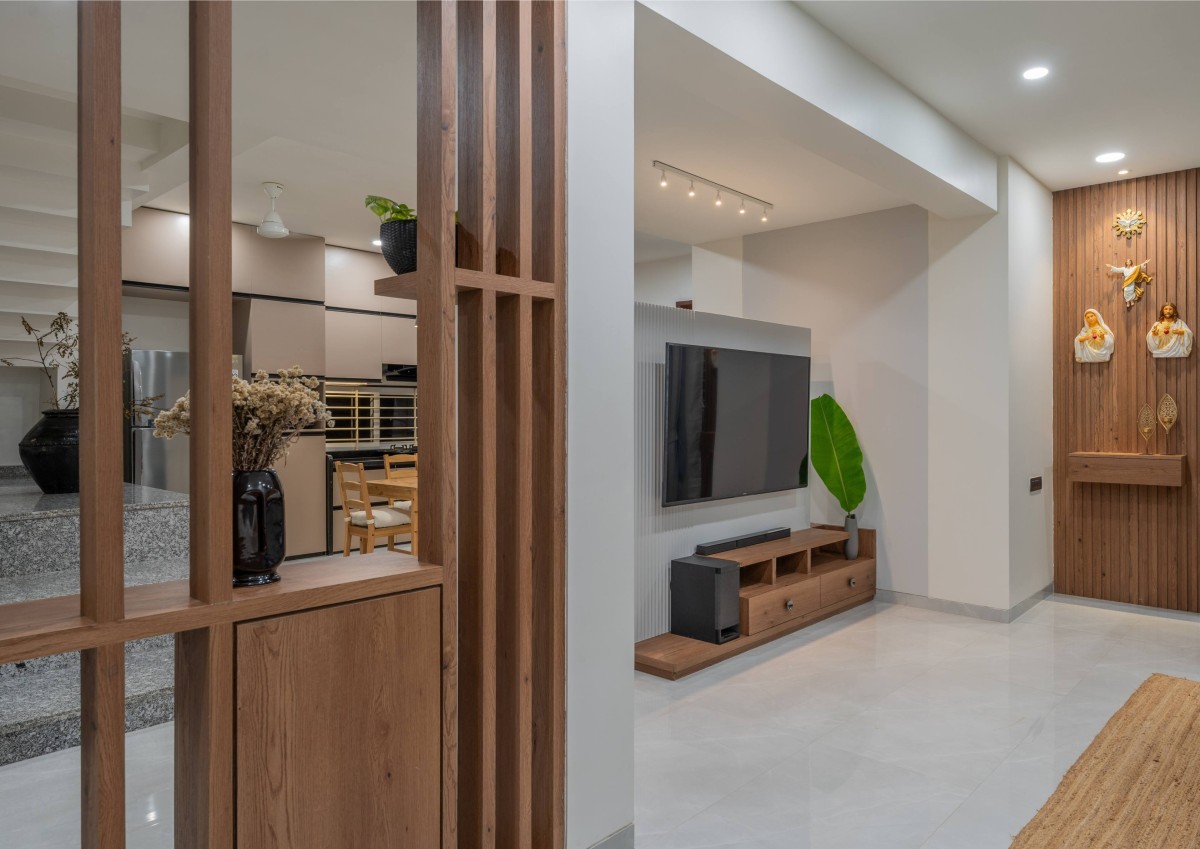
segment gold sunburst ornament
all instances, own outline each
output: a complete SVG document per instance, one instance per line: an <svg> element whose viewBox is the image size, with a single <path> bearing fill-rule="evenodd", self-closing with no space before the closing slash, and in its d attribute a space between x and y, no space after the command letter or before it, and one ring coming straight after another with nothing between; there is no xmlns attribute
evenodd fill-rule
<svg viewBox="0 0 1200 849"><path fill-rule="evenodd" d="M1138 421L1138 430L1146 444L1146 453L1149 453L1149 444L1150 438L1155 430L1155 422L1154 413L1149 404L1144 404L1139 412Z"/></svg>
<svg viewBox="0 0 1200 849"><path fill-rule="evenodd" d="M1159 402L1157 415L1159 423L1163 426L1167 434L1176 423L1178 418L1178 408L1175 399L1168 394L1165 394Z"/></svg>
<svg viewBox="0 0 1200 849"><path fill-rule="evenodd" d="M1142 212L1128 209L1121 213L1117 213L1113 227L1119 237L1124 236L1127 240L1132 238L1136 235L1141 235L1147 220Z"/></svg>

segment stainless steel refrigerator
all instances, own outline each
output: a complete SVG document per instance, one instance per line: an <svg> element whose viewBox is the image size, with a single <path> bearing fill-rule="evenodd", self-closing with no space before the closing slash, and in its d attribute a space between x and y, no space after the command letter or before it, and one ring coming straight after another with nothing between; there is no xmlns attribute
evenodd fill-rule
<svg viewBox="0 0 1200 849"><path fill-rule="evenodd" d="M168 440L153 437L153 415L129 415L127 419L126 430L125 481L164 490L187 493L189 486L189 438L183 435ZM129 399L159 397L152 404L157 410L168 409L188 391L189 372L188 352L133 350L125 359L124 388L128 410Z"/></svg>

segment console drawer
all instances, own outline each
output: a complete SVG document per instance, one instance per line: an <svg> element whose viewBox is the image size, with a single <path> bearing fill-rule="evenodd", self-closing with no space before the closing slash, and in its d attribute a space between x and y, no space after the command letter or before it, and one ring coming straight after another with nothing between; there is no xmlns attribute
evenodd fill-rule
<svg viewBox="0 0 1200 849"><path fill-rule="evenodd" d="M764 591L758 594L741 598L741 618L740 629L742 634L751 635L815 611L821 606L821 581L809 579Z"/></svg>
<svg viewBox="0 0 1200 849"><path fill-rule="evenodd" d="M876 563L874 559L856 560L836 571L822 575L820 579L820 606L825 607L835 604L857 595L875 591L876 573Z"/></svg>

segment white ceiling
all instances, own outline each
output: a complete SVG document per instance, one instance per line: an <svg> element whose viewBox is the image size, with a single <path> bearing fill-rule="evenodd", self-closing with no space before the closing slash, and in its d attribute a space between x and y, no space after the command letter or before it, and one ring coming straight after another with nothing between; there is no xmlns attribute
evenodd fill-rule
<svg viewBox="0 0 1200 849"><path fill-rule="evenodd" d="M1128 167L1131 176L1168 172L1200 165L1200 99L1195 92L1200 75L1200 2L910 2L906 0L865 0L861 3L809 0L798 5L984 145L998 153L1012 156L1052 190L1117 180L1117 170ZM1040 81L1025 81L1020 72L1036 64L1049 67L1052 74ZM1124 162L1106 165L1093 162L1097 154L1115 149L1128 153Z"/></svg>
<svg viewBox="0 0 1200 849"><path fill-rule="evenodd" d="M636 62L635 219L638 232L686 244L696 244L900 206L906 201L784 138L734 117L726 107L686 90L681 83L696 60L698 40L679 28L655 26L653 39L644 37L646 16L655 14L639 5ZM668 174L668 188L659 187L660 174L651 164L655 158L776 205L765 224L760 221L762 209L748 205L746 215L738 214L739 202L726 196L722 208L714 207L715 191L697 184L695 198L687 197L688 181ZM664 254L638 250L638 262Z"/></svg>

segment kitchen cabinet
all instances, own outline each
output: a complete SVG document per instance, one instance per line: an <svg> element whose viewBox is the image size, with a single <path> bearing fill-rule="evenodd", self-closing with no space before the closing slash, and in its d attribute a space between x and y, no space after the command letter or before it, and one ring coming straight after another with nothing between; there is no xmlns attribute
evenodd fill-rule
<svg viewBox="0 0 1200 849"><path fill-rule="evenodd" d="M140 208L133 211L131 228L122 229L122 275L124 280L129 281L185 287L189 286L189 232L190 216L151 208Z"/></svg>
<svg viewBox="0 0 1200 849"><path fill-rule="evenodd" d="M331 379L382 380L382 321L379 315L325 311L325 375Z"/></svg>
<svg viewBox="0 0 1200 849"><path fill-rule="evenodd" d="M325 440L321 435L301 436L290 448L286 458L275 466L284 492L286 532L286 553L288 557L324 553L326 546L326 506L325 491L326 473Z"/></svg>
<svg viewBox="0 0 1200 849"><path fill-rule="evenodd" d="M409 314L416 314L416 301L377 296L374 292L375 280L394 275L381 254L332 246L325 246L325 302L327 306L365 310Z"/></svg>
<svg viewBox="0 0 1200 849"><path fill-rule="evenodd" d="M272 373L298 365L308 375L324 375L326 371L326 358L324 324L325 308L318 304L302 304L253 298L250 302L246 336L245 365L249 374L261 369Z"/></svg>
<svg viewBox="0 0 1200 849"><path fill-rule="evenodd" d="M255 226L234 223L232 231L232 262L234 291L323 302L325 295L325 244L322 238L295 234L285 239L267 239L257 235Z"/></svg>
<svg viewBox="0 0 1200 849"><path fill-rule="evenodd" d="M396 364L415 364L417 360L417 333L416 324L413 319L383 316L381 324L382 341L381 348L382 362Z"/></svg>

